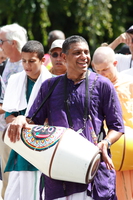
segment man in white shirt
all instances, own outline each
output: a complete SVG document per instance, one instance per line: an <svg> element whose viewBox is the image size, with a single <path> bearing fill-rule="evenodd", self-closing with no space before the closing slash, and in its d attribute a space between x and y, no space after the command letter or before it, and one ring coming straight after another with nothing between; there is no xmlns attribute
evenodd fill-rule
<svg viewBox="0 0 133 200"><path fill-rule="evenodd" d="M125 70L129 69L133 67L133 25L124 33L123 33L119 36L110 44L109 45L113 50L119 45L122 43L124 43L128 45L130 50L131 54L127 55L121 54L116 54L116 58L118 62L117 66L117 70L120 72L124 70Z"/></svg>
<svg viewBox="0 0 133 200"><path fill-rule="evenodd" d="M11 74L13 74L22 71L23 69L21 58L21 50L27 41L27 31L21 26L15 23L14 24L6 25L0 28L0 47L3 51L5 55L9 58L7 62L4 70L2 76L5 85L7 85L8 80ZM2 164L2 178L3 184L2 193L2 197L4 200L4 195L6 187L8 180L8 175L7 173L3 173L8 157L10 150L10 148L6 145L5 145L1 139L2 133L4 131L1 131L0 134L0 153ZM3 90L1 95L0 102L0 114L3 113L2 106L4 95L4 90Z"/></svg>

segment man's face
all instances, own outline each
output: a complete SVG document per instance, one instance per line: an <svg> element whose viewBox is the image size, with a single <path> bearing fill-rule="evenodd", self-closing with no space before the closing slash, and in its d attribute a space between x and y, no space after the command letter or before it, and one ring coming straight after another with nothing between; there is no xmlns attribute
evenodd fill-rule
<svg viewBox="0 0 133 200"><path fill-rule="evenodd" d="M114 82L116 79L116 69L115 67L117 63L116 61L112 62L106 62L98 64L96 64L92 63L94 71L103 76L109 79L110 79L111 82Z"/></svg>
<svg viewBox="0 0 133 200"><path fill-rule="evenodd" d="M9 59L12 52L12 42L6 39L6 34L4 32L0 32L0 40L2 40L1 43L3 44L0 44L0 48L3 49L4 54L5 54Z"/></svg>
<svg viewBox="0 0 133 200"><path fill-rule="evenodd" d="M29 77L33 79L37 79L41 72L41 67L43 60L43 59L41 60L38 58L37 53L22 52L21 54L22 56L22 61L24 69L26 73Z"/></svg>
<svg viewBox="0 0 133 200"><path fill-rule="evenodd" d="M62 51L62 49L60 48L54 48L50 54L51 61L53 66L53 70L58 71L62 74L65 72L66 72L66 65L64 61L64 60L61 55Z"/></svg>
<svg viewBox="0 0 133 200"><path fill-rule="evenodd" d="M0 64L6 60L6 57L3 51L0 51Z"/></svg>
<svg viewBox="0 0 133 200"><path fill-rule="evenodd" d="M66 62L68 70L69 70L74 73L77 74L82 74L87 71L88 67L90 63L90 52L88 46L85 42L76 42L78 43L73 43L70 45L70 49L68 50L67 54L63 54L63 56Z"/></svg>

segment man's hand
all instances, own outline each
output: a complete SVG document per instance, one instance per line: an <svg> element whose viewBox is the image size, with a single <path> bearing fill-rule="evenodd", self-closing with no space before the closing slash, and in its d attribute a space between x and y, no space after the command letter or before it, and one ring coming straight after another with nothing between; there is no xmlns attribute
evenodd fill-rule
<svg viewBox="0 0 133 200"><path fill-rule="evenodd" d="M128 45L128 46L132 46L133 44L133 40L132 42L133 36L133 35L125 32L126 33L121 34L119 37L120 43L124 43Z"/></svg>
<svg viewBox="0 0 133 200"><path fill-rule="evenodd" d="M103 141L99 142L97 146L98 146L101 151L102 155L102 158L105 163L106 163L107 169L111 170L114 169L114 165L111 158L109 157L107 151L108 145L106 141L102 140Z"/></svg>
<svg viewBox="0 0 133 200"><path fill-rule="evenodd" d="M28 124L26 120L26 117L21 115L17 117L16 117L14 121L11 122L8 128L8 135L11 141L11 142L15 142L19 140L20 138L20 136L22 128L28 128Z"/></svg>

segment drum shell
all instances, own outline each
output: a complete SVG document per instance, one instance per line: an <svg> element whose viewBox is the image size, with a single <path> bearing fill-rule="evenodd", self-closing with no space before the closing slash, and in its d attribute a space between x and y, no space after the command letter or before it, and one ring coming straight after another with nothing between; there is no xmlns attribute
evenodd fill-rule
<svg viewBox="0 0 133 200"><path fill-rule="evenodd" d="M129 127L125 126L125 134L122 135L119 140L112 145L111 148L112 159L114 164L115 168L116 171L120 171L133 170L133 161L132 157L133 153L133 129Z"/></svg>
<svg viewBox="0 0 133 200"><path fill-rule="evenodd" d="M41 151L36 151L29 148L24 144L22 140L20 140L15 143L10 142L9 138L8 137L8 129L7 131L4 138L4 142L8 145L37 168L46 175L54 179L61 180L76 182L81 183L87 183L91 182L95 175L99 165L100 161L100 152L97 146L96 146L87 140L71 129L66 129L66 130L62 135L60 140L56 144L49 148L45 150Z"/></svg>

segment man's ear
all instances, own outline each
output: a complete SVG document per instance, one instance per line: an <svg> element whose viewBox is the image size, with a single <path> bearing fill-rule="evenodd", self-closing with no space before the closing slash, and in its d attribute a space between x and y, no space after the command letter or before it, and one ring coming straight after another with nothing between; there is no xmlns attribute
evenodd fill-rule
<svg viewBox="0 0 133 200"><path fill-rule="evenodd" d="M46 57L44 57L40 60L44 63L46 59L44 58Z"/></svg>
<svg viewBox="0 0 133 200"><path fill-rule="evenodd" d="M12 39L11 44L14 45L16 48L17 46L17 41L13 40Z"/></svg>
<svg viewBox="0 0 133 200"><path fill-rule="evenodd" d="M66 63L66 54L64 53L62 53L61 56Z"/></svg>
<svg viewBox="0 0 133 200"><path fill-rule="evenodd" d="M113 62L113 63L115 67L116 67L116 66L118 62L116 61Z"/></svg>

